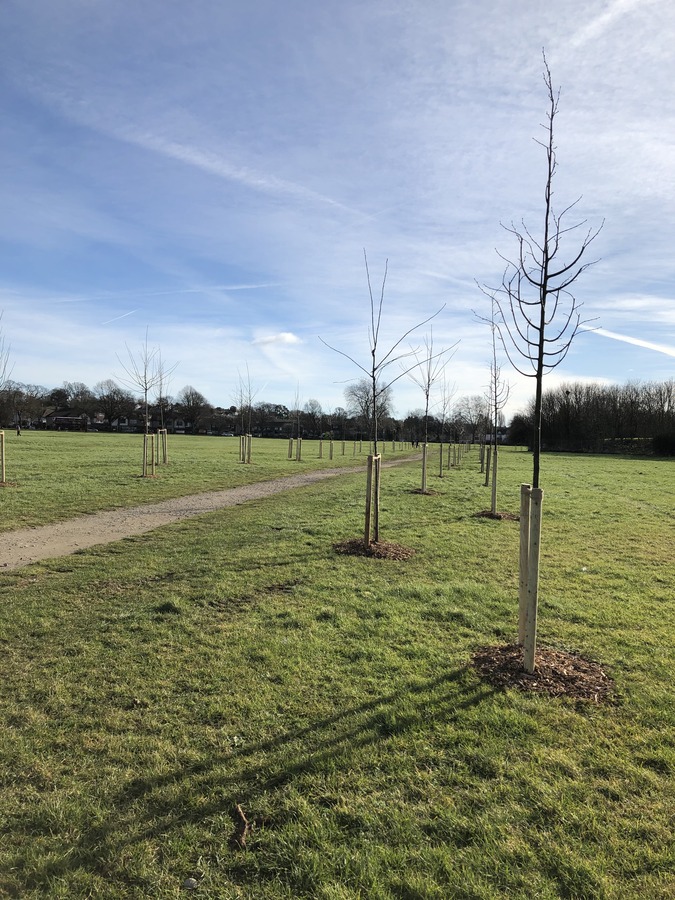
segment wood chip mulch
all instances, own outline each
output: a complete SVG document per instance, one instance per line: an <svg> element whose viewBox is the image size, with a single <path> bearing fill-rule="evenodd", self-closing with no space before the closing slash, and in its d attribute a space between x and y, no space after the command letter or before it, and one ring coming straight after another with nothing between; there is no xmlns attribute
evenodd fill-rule
<svg viewBox="0 0 675 900"><path fill-rule="evenodd" d="M372 558L394 560L402 561L410 558L415 554L415 550L393 542L382 541L376 542L372 542L369 547L366 547L362 538L355 538L334 544L335 551L341 554L348 555L367 556Z"/></svg>
<svg viewBox="0 0 675 900"><path fill-rule="evenodd" d="M511 644L504 646L489 646L478 649L472 656L472 662L480 676L496 687L503 689L511 688L597 703L608 702L613 696L614 682L598 663L586 659L572 652L543 647L537 649L535 673L529 675L523 669L523 651L521 645Z"/></svg>
<svg viewBox="0 0 675 900"><path fill-rule="evenodd" d="M519 521L520 517L519 515L507 512L498 512L492 513L491 510L483 510L474 514L474 517L480 517L498 520Z"/></svg>

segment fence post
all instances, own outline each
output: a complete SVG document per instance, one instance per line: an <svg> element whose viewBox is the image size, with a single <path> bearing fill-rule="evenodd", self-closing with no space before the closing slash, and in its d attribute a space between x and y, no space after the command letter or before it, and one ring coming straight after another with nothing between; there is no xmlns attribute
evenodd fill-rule
<svg viewBox="0 0 675 900"><path fill-rule="evenodd" d="M5 448L5 431L0 431L0 456L1 478L1 482L4 484L6 481L6 471Z"/></svg>

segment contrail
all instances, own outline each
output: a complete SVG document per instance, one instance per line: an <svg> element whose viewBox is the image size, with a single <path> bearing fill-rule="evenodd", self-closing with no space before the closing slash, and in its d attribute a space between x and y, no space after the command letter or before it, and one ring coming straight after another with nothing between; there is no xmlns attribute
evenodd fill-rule
<svg viewBox="0 0 675 900"><path fill-rule="evenodd" d="M608 338L658 352L660 352L670 356L675 357L675 348L664 345L651 342L639 338L618 334L601 328L583 327L583 330Z"/></svg>
<svg viewBox="0 0 675 900"><path fill-rule="evenodd" d="M124 318L133 314L138 311L139 311L140 307L131 311L101 323L103 325L109 324L113 322Z"/></svg>

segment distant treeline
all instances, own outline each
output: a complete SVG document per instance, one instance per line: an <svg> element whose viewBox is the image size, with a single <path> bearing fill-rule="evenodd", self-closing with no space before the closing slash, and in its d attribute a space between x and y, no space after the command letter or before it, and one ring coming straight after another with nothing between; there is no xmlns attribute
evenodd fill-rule
<svg viewBox="0 0 675 900"><path fill-rule="evenodd" d="M542 412L542 446L549 450L603 452L653 453L657 455L675 455L675 378L662 382L630 382L624 385L600 385L574 382L561 385L544 393ZM532 445L533 403L526 412L515 416L510 425L509 438L511 443Z"/></svg>

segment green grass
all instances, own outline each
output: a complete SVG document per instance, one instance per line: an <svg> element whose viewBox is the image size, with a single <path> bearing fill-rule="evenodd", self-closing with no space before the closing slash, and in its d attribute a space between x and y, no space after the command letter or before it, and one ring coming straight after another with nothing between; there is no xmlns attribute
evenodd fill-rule
<svg viewBox="0 0 675 900"><path fill-rule="evenodd" d="M336 555L331 545L361 530L363 476L350 475L303 490L178 524L135 538L0 575L0 717L0 896L28 898L167 898L185 896L184 879L198 879L197 898L443 898L672 898L675 894L675 861L672 822L675 807L674 568L673 463L548 455L543 462L544 509L540 625L541 641L599 659L617 682L615 703L599 706L493 689L478 679L468 662L475 647L514 639L516 629L518 524L474 518L489 500L474 452L459 470L429 481L437 496L419 496L419 463L383 473L383 537L418 549L406 563ZM507 451L501 455L499 508L517 512L520 483L529 479L531 457ZM246 851L232 849L233 813L238 802L256 824Z"/></svg>
<svg viewBox="0 0 675 900"><path fill-rule="evenodd" d="M169 464L156 467L156 477L141 478L143 436L122 434L45 432L27 430L19 437L6 431L6 477L9 485L0 488L0 531L45 524L100 510L132 506L204 491L223 489L268 480L303 471L364 465L368 450L365 442L361 454L359 444L346 443L343 457L341 442L334 442L334 460L329 460L328 442L324 442L323 458L319 459L319 441L303 441L303 461L288 460L288 440L253 440L252 464L239 463L239 438L168 436ZM407 454L387 443L383 458L401 458Z"/></svg>

